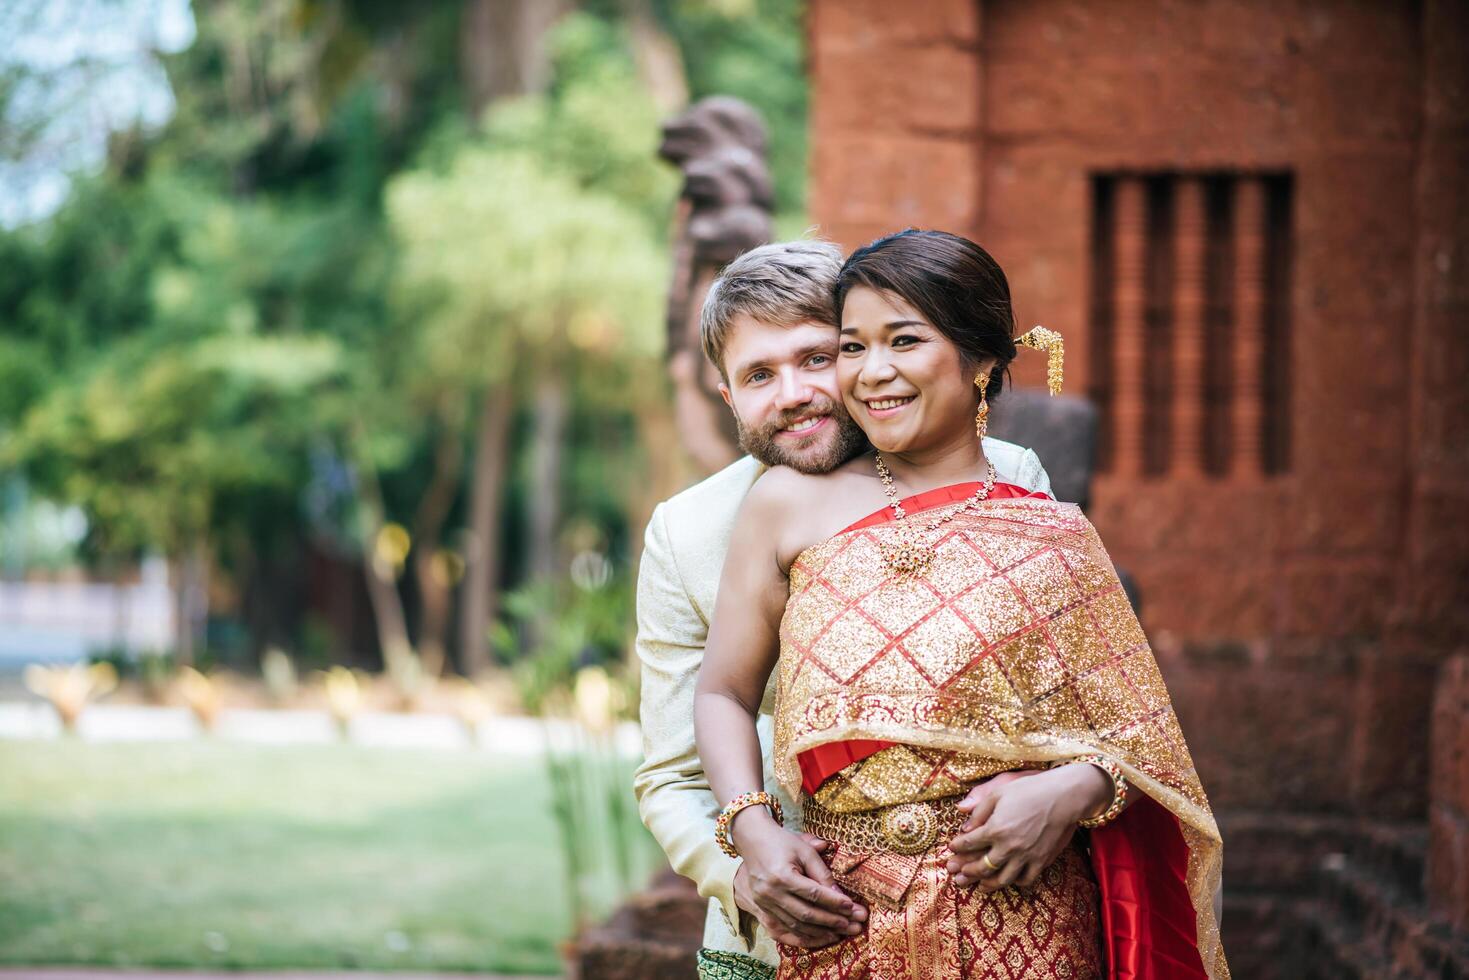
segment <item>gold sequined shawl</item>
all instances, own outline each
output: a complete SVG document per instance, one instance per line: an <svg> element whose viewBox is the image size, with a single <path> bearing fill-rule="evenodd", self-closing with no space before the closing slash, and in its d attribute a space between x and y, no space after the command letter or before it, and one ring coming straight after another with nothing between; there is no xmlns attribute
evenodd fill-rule
<svg viewBox="0 0 1469 980"><path fill-rule="evenodd" d="M801 790L799 754L820 744L856 739L880 739L1022 763L1045 763L1100 751L1117 763L1135 786L1176 815L1189 849L1187 885L1196 912L1198 949L1211 979L1228 978L1212 902L1221 872L1221 838L1152 652L1096 530L1076 505L1035 498L989 500L934 531L936 558L921 575L897 576L884 563L879 547L897 528L892 522L845 531L800 553L790 571L790 594L781 625L773 768L778 781L794 798Z"/></svg>

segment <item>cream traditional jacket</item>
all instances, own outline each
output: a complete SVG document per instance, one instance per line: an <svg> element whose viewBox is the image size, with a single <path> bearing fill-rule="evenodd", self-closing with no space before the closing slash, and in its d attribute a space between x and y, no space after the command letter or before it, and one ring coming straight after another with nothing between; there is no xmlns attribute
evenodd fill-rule
<svg viewBox="0 0 1469 980"><path fill-rule="evenodd" d="M774 942L734 901L733 880L738 861L723 854L714 841L714 825L719 809L696 752L693 719L694 691L731 531L741 502L765 467L746 456L715 475L658 505L648 525L638 579L636 648L641 661L641 721L645 759L636 772L634 785L642 820L666 852L674 870L695 882L701 895L710 899L703 946L752 956L774 966L779 962ZM987 437L983 448L1000 481L1051 494L1049 478L1033 450ZM788 827L799 829L800 809L781 791L769 765L776 677L773 672L756 722L765 763L765 787L781 798Z"/></svg>

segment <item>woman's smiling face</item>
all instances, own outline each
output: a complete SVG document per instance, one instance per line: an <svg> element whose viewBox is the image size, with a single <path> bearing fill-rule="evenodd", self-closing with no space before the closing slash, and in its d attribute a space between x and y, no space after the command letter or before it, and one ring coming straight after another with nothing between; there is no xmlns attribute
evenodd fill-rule
<svg viewBox="0 0 1469 980"><path fill-rule="evenodd" d="M972 381L976 372L994 363L993 358L977 369L966 364L957 347L912 306L895 294L855 285L847 294L840 315L841 328L836 378L847 410L877 449L887 452L910 452L931 449L957 437L960 432L972 433L978 393Z"/></svg>

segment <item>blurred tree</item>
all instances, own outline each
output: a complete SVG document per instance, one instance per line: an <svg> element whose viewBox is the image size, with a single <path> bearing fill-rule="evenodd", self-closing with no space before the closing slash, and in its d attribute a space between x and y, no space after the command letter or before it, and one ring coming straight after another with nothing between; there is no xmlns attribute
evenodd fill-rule
<svg viewBox="0 0 1469 980"><path fill-rule="evenodd" d="M712 95L731 95L748 103L761 114L769 133L769 160L776 192L777 237L797 236L806 228L805 205L807 142L807 89L804 60L804 0L653 0L661 21L682 50L690 102Z"/></svg>
<svg viewBox="0 0 1469 980"><path fill-rule="evenodd" d="M487 632L496 614L502 550L499 529L509 449L509 433L515 394L505 378L491 378L474 396L479 401L471 473L470 521L465 550L465 574L461 607L461 669L472 675L488 666ZM470 113L476 122L494 100L541 92L549 82L550 68L547 33L569 6L560 0L470 0L465 5L460 64ZM441 584L433 578L420 575L420 588L441 595Z"/></svg>
<svg viewBox="0 0 1469 980"><path fill-rule="evenodd" d="M104 567L148 547L162 550L174 562L181 653L191 657L203 630L208 568L249 557L258 538L249 525L263 509L290 518L305 471L306 449L332 427L309 400L343 376L342 338L361 336L360 321L372 318L372 298L353 286L371 275L373 247L340 232L352 222L341 210L306 210L218 195L207 184L160 166L146 180L129 182L110 176L80 183L67 205L42 229L24 229L0 238L0 251L16 258L0 270L0 302L13 343L0 344L0 378L13 379L0 410L0 442L6 462L26 471L40 492L86 505L91 524L89 551Z"/></svg>
<svg viewBox="0 0 1469 980"><path fill-rule="evenodd" d="M488 411L509 408L519 388L534 393L535 424L546 443L541 452L557 452L564 437L569 350L573 331L646 332L656 321L660 256L645 218L611 196L582 186L541 157L486 142L467 142L444 172L405 173L388 188L388 211L403 248L403 283L424 310L417 327L423 353L419 361L441 387L474 392ZM488 664L488 619L465 623L463 669L473 672ZM503 467L503 444L487 443L485 432L502 441L504 429L484 417L476 454L486 466ZM541 458L535 477L538 497L555 500L560 483L558 466ZM533 549L554 552L554 530L543 516L532 538ZM498 541L474 541L471 554L499 555ZM466 607L474 609L474 597L466 596Z"/></svg>
<svg viewBox="0 0 1469 980"><path fill-rule="evenodd" d="M788 162L804 140L797 4L785 1L707 5L670 0L468 0L411 6L376 0L197 0L193 44L161 58L178 105L167 126L127 126L114 135L102 173L74 183L66 204L39 224L0 232L0 460L26 473L36 494L85 506L90 560L131 559L140 548L162 548L175 564L189 643L199 644L205 574L234 580L256 647L299 640L308 596L307 548L366 567L380 645L437 656L448 644L459 577L463 668L479 665L500 584L564 573L567 555L628 561L646 508L669 488L673 444L657 360L665 233L678 177L654 158L659 113L726 81L772 116L772 143ZM19 80L0 74L0 155L33 145L35 133L9 123ZM799 202L800 165L781 172L783 201Z"/></svg>
<svg viewBox="0 0 1469 980"><path fill-rule="evenodd" d="M500 98L544 91L550 80L550 61L545 43L546 36L558 20L574 6L569 0L466 0L464 5L460 61L468 107L475 118L491 103Z"/></svg>

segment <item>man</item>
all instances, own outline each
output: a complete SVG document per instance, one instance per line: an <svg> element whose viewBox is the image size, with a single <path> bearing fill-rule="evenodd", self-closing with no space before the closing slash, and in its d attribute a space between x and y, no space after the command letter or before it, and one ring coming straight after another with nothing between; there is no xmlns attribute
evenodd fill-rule
<svg viewBox="0 0 1469 980"><path fill-rule="evenodd" d="M649 523L639 575L637 651L642 662L641 716L645 757L634 780L642 819L667 854L675 870L694 881L710 903L699 967L701 978L772 976L779 957L773 941L809 947L823 946L860 931L867 912L837 887L820 858L825 842L802 834L796 863L787 868L752 868L721 853L713 836L719 808L695 751L693 694L731 530L743 497L765 468L782 464L806 472L827 472L866 448L866 439L844 410L836 382L837 328L831 294L843 258L836 246L816 240L761 246L734 260L711 286L700 315L704 351L722 375L721 393L733 412L745 458L657 506ZM1032 450L986 437L984 451L1003 480L1050 493L1049 480ZM774 674L757 725L766 762L766 788L781 796L788 826L798 831L800 808L782 794L769 768Z"/></svg>

